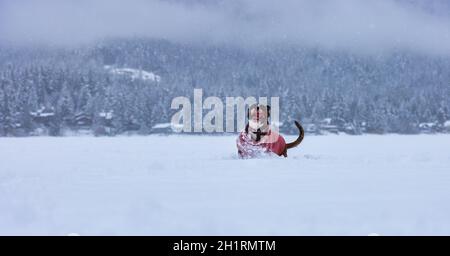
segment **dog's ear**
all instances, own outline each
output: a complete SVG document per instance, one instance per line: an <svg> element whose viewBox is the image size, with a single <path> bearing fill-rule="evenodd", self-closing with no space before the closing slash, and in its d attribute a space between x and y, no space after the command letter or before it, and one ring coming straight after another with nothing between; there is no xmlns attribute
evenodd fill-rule
<svg viewBox="0 0 450 256"><path fill-rule="evenodd" d="M267 124L270 125L269 119L271 118L271 109L270 105L268 105L266 106L267 112Z"/></svg>
<svg viewBox="0 0 450 256"><path fill-rule="evenodd" d="M253 108L258 107L258 104L254 104L250 105L247 109L247 119L250 120L250 112Z"/></svg>

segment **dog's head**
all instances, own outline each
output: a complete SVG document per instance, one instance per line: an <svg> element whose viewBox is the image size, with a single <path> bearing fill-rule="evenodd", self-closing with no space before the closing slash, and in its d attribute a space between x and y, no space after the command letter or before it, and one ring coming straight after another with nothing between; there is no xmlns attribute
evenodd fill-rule
<svg viewBox="0 0 450 256"><path fill-rule="evenodd" d="M270 106L261 104L254 104L247 109L247 113L248 123L246 127L246 132L250 134L252 138L256 141L260 141L261 137L267 135L269 130Z"/></svg>

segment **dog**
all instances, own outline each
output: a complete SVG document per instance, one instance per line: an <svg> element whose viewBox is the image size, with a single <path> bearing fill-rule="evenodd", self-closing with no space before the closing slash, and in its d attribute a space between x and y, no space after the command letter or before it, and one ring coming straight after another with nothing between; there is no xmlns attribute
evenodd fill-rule
<svg viewBox="0 0 450 256"><path fill-rule="evenodd" d="M239 135L236 142L238 150L238 154L240 158L253 158L265 155L275 155L287 157L287 150L298 146L302 141L304 137L304 130L299 122L295 121L295 124L299 131L299 136L293 143L286 143L283 137L279 134L271 129L269 121L270 115L270 105L253 104L248 108L247 113L248 122L244 130Z"/></svg>

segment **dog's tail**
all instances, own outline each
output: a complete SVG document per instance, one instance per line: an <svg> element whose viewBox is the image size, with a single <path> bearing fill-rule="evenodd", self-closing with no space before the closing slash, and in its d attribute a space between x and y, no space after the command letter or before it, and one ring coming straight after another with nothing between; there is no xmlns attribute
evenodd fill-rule
<svg viewBox="0 0 450 256"><path fill-rule="evenodd" d="M293 142L289 143L286 144L286 148L289 149L293 148L299 145L302 141L304 137L304 130L303 128L298 121L295 121L295 124L299 131L299 135L297 139Z"/></svg>
<svg viewBox="0 0 450 256"><path fill-rule="evenodd" d="M286 144L286 147L283 153L283 156L287 157L287 150L298 146L302 141L304 138L304 130L300 123L297 121L295 121L295 124L299 131L299 135L297 139L295 141Z"/></svg>

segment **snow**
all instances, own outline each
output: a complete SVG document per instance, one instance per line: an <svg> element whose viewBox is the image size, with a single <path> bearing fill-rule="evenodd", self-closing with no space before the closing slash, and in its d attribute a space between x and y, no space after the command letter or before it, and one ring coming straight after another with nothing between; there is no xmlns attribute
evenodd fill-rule
<svg viewBox="0 0 450 256"><path fill-rule="evenodd" d="M36 117L50 117L55 115L53 109L47 109L44 107L41 108L34 112L30 112L30 115Z"/></svg>
<svg viewBox="0 0 450 256"><path fill-rule="evenodd" d="M419 124L419 128L431 128L436 126L438 124L434 122L429 122L427 123L421 123Z"/></svg>
<svg viewBox="0 0 450 256"><path fill-rule="evenodd" d="M107 120L111 120L113 117L113 112L111 111L109 112L101 112L100 111L99 116L105 118Z"/></svg>
<svg viewBox="0 0 450 256"><path fill-rule="evenodd" d="M326 118L322 120L322 124L325 125L330 125L332 120L331 118Z"/></svg>
<svg viewBox="0 0 450 256"><path fill-rule="evenodd" d="M33 116L42 117L48 117L56 115L53 113L45 113L35 112L31 112L29 113Z"/></svg>
<svg viewBox="0 0 450 256"><path fill-rule="evenodd" d="M161 77L151 72L143 70L130 68L114 68L108 65L105 65L104 68L108 70L111 74L120 75L128 75L132 80L139 79L152 81L159 82L161 81Z"/></svg>
<svg viewBox="0 0 450 256"><path fill-rule="evenodd" d="M62 137L0 138L0 235L65 235L69 234L90 235L364 235L450 235L450 135L423 135L307 136L301 146L288 152L289 159L280 158L241 160L236 157L235 136L172 135L168 136L153 135L144 137ZM287 137L288 142L295 137Z"/></svg>
<svg viewBox="0 0 450 256"><path fill-rule="evenodd" d="M169 123L159 123L152 126L153 131L154 130L162 130L169 129L169 127L172 131L181 130L183 128L183 124Z"/></svg>
<svg viewBox="0 0 450 256"><path fill-rule="evenodd" d="M449 120L445 122L444 123L444 127L449 128L450 128L450 120Z"/></svg>
<svg viewBox="0 0 450 256"><path fill-rule="evenodd" d="M157 129L170 128L172 127L172 124L170 123L160 123L155 125L151 128Z"/></svg>

